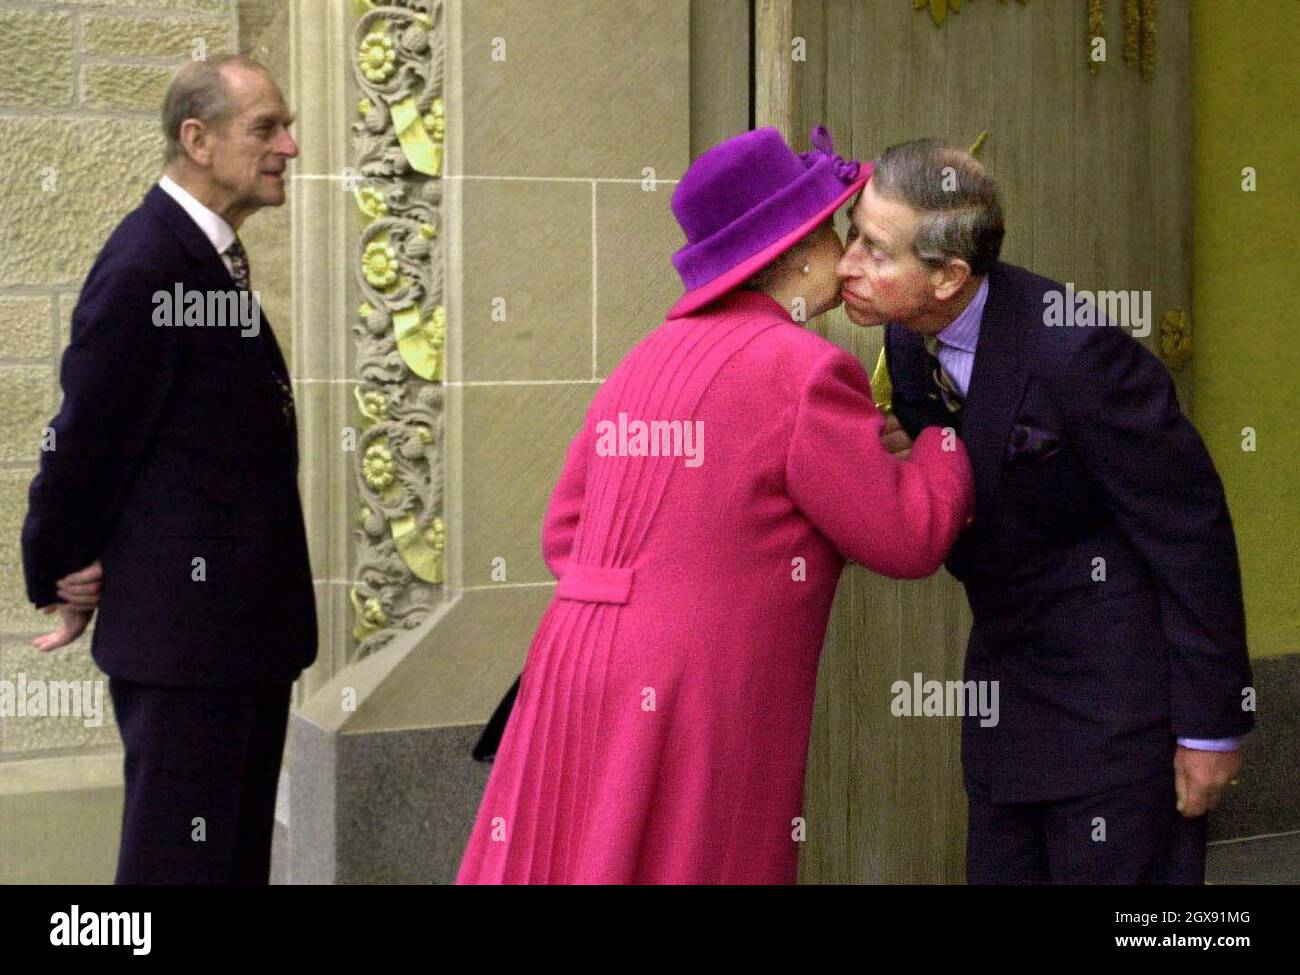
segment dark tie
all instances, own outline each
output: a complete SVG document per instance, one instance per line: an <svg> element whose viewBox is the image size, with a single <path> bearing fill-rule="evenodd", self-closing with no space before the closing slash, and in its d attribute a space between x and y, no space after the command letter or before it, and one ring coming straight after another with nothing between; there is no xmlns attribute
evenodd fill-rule
<svg viewBox="0 0 1300 975"><path fill-rule="evenodd" d="M240 290L249 291L251 278L247 254L239 240L236 236L233 241L227 248L225 252L231 263L231 275Z"/></svg>
<svg viewBox="0 0 1300 975"><path fill-rule="evenodd" d="M930 378L937 390L937 394L931 394L935 398L941 398L949 413L959 414L962 409L964 398L952 377L942 365L938 355L942 343L936 336L924 336L923 342L930 361Z"/></svg>
<svg viewBox="0 0 1300 975"><path fill-rule="evenodd" d="M259 332L272 376L276 385L281 407L282 418L286 426L291 427L295 425L295 413L291 388L284 377L282 377L276 363L277 358L272 346L274 339L266 328L261 328ZM225 251L231 262L231 275L237 286L244 291L250 291L251 273L248 256L237 236Z"/></svg>

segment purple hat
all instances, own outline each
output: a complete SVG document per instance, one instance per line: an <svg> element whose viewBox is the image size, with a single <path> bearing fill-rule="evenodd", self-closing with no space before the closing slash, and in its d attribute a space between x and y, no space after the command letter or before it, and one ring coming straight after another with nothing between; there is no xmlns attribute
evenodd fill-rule
<svg viewBox="0 0 1300 975"><path fill-rule="evenodd" d="M763 128L728 139L699 156L686 171L672 197L671 208L688 241L673 257L672 261L687 291L668 311L669 319L690 314L739 285L810 233L868 181L873 166L835 155L831 138L825 127L818 126L809 134L814 150L796 155L775 128Z"/></svg>

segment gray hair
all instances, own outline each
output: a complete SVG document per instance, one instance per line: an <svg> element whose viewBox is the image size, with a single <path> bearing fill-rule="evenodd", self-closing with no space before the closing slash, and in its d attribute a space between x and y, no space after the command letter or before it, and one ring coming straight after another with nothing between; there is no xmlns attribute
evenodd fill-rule
<svg viewBox="0 0 1300 975"><path fill-rule="evenodd" d="M231 65L270 74L259 62L245 56L236 54L224 54L205 60L191 61L177 70L170 83L162 106L161 121L165 137L164 162L170 162L185 155L180 134L183 123L188 119L195 119L210 125L220 125L234 116L237 107L222 69Z"/></svg>
<svg viewBox="0 0 1300 975"><path fill-rule="evenodd" d="M968 153L933 139L920 139L890 147L876 160L871 180L879 196L907 204L920 214L912 249L921 261L935 268L956 257L965 260L974 275L987 275L998 259L1004 235L1003 216L996 186L981 164Z"/></svg>

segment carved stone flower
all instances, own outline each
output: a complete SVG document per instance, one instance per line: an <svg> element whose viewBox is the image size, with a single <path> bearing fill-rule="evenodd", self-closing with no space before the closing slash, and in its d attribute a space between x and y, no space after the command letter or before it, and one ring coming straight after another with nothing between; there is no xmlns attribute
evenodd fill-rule
<svg viewBox="0 0 1300 975"><path fill-rule="evenodd" d="M396 251L388 244L381 241L372 241L367 245L363 258L363 272L367 281L377 289L384 290L392 287L398 281L398 268Z"/></svg>
<svg viewBox="0 0 1300 975"><path fill-rule="evenodd" d="M441 551L445 548L446 540L446 529L444 520L440 517L435 517L425 532L425 539L428 544L437 551Z"/></svg>
<svg viewBox="0 0 1300 975"><path fill-rule="evenodd" d="M425 323L424 328L430 345L436 349L441 349L445 343L446 329L446 317L445 308L439 304L433 311L431 318Z"/></svg>
<svg viewBox="0 0 1300 975"><path fill-rule="evenodd" d="M390 450L382 444L374 444L367 449L362 465L363 475L368 485L376 491L383 491L395 482L395 466Z"/></svg>
<svg viewBox="0 0 1300 975"><path fill-rule="evenodd" d="M377 219L385 216L389 212L386 198L383 192L371 186L364 186L359 189L358 194L359 207L366 216L372 219Z"/></svg>
<svg viewBox="0 0 1300 975"><path fill-rule="evenodd" d="M388 617L379 599L372 597L364 601L363 621L373 627L384 627L388 621Z"/></svg>
<svg viewBox="0 0 1300 975"><path fill-rule="evenodd" d="M370 32L362 41L358 56L358 63L365 77L373 83L382 83L392 76L395 70L396 56L392 40L385 32Z"/></svg>
<svg viewBox="0 0 1300 975"><path fill-rule="evenodd" d="M422 117L422 121L434 142L440 143L444 141L445 135L445 105L442 98L437 98L432 103L429 111Z"/></svg>
<svg viewBox="0 0 1300 975"><path fill-rule="evenodd" d="M379 422L388 418L390 404L387 395L381 392L369 391L359 395L359 406L363 416L374 422Z"/></svg>

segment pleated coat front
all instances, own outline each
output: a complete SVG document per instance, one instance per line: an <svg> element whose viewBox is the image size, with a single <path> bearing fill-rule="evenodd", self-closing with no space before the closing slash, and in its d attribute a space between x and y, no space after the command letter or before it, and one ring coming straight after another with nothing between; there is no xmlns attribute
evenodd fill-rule
<svg viewBox="0 0 1300 975"><path fill-rule="evenodd" d="M792 321L780 304L760 293L737 291L694 315L666 321L638 344L603 383L571 445L544 519L541 548L559 586L533 637L519 688L459 871L457 883L792 883L797 869L805 769L818 661L833 596L845 557L890 577L915 578L935 572L972 510L973 484L964 448L932 427L919 436L907 461L892 457L880 444L881 415L873 403L867 377L856 358ZM695 438L637 442L635 420L692 423Z"/></svg>

